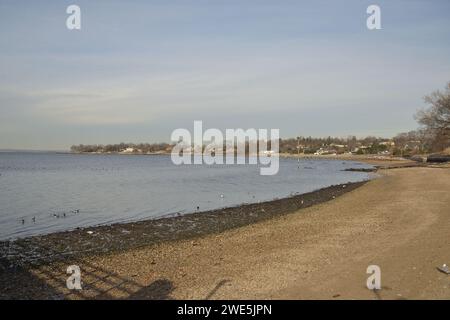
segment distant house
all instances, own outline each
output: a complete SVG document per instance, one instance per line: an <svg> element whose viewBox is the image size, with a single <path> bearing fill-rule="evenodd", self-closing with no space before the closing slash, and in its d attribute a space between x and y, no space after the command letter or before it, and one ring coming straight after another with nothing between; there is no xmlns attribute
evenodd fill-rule
<svg viewBox="0 0 450 320"><path fill-rule="evenodd" d="M131 147L129 147L121 151L121 153L134 153L135 151L135 149Z"/></svg>
<svg viewBox="0 0 450 320"><path fill-rule="evenodd" d="M339 148L347 148L347 145L337 144L333 143L329 145L332 147Z"/></svg>
<svg viewBox="0 0 450 320"><path fill-rule="evenodd" d="M356 147L350 152L355 153L366 153L366 150L370 148L371 147L362 145L357 147Z"/></svg>
<svg viewBox="0 0 450 320"><path fill-rule="evenodd" d="M270 157L271 156L275 154L275 151L273 150L266 150L262 152L262 155Z"/></svg>
<svg viewBox="0 0 450 320"><path fill-rule="evenodd" d="M320 148L313 154L316 155L336 155L337 153L338 152L334 149L330 148Z"/></svg>

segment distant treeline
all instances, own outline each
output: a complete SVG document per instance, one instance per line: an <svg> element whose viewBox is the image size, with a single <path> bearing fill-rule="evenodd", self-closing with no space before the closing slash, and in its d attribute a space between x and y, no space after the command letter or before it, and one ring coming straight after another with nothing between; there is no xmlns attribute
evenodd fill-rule
<svg viewBox="0 0 450 320"><path fill-rule="evenodd" d="M402 133L391 139L376 137L371 136L359 139L354 136L350 136L346 138L334 137L321 138L307 137L302 137L283 139L279 139L279 149L280 153L327 154L339 154L351 152L357 154L376 154L381 153L399 155L410 155L427 152L431 151L431 145L429 144L425 133L418 131L412 131L408 133ZM118 143L120 144L96 145L76 145L71 147L71 151L77 153L129 153L140 154L163 153L170 153L175 144L161 143L156 143L152 144L146 143L135 144L133 143Z"/></svg>
<svg viewBox="0 0 450 320"><path fill-rule="evenodd" d="M123 152L129 150L129 152L142 153L170 152L172 148L172 145L165 143L152 143L154 144L144 143L137 144L129 143L120 143L118 144L114 144L100 145L102 144L94 145L87 145L81 144L72 146L71 149L72 152L81 153L118 153ZM130 150L133 149L133 151Z"/></svg>

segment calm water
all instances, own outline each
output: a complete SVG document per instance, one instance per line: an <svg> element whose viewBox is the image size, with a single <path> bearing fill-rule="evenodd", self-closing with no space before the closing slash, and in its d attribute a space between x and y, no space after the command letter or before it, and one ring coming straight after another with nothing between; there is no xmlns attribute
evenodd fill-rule
<svg viewBox="0 0 450 320"><path fill-rule="evenodd" d="M168 214L196 212L198 205L201 211L247 203L270 200L299 193L304 193L335 184L359 181L369 178L367 173L341 171L346 168L360 168L369 166L355 162L331 160L310 160L280 159L280 170L276 176L260 176L258 165L188 165L174 166L168 156L85 155L45 153L0 153L0 239L15 238L48 233L81 227L161 217Z"/></svg>

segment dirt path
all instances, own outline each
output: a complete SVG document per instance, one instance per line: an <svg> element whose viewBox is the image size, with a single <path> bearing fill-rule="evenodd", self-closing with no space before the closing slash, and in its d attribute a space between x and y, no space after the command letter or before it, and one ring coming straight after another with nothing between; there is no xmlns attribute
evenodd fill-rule
<svg viewBox="0 0 450 320"><path fill-rule="evenodd" d="M46 288L51 288L55 293L70 293L65 298L168 298L221 299L226 298L249 299L257 298L318 299L414 299L427 298L450 299L450 276L437 271L436 266L450 263L450 170L429 168L406 168L381 171L382 177L371 182L334 200L274 219L191 241L179 241L107 256L92 257L78 263L82 271L84 289L76 294L65 289L65 266L56 265L32 271L33 275L42 280ZM367 277L366 268L372 264L380 265L382 278L382 290L374 294L365 287Z"/></svg>

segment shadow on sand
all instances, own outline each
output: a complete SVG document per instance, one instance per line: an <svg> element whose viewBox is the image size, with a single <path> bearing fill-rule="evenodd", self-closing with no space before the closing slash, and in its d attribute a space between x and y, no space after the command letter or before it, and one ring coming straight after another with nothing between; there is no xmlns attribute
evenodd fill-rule
<svg viewBox="0 0 450 320"><path fill-rule="evenodd" d="M84 259L69 259L48 248L39 248L46 253L45 258L23 260L19 263L14 263L4 258L0 258L0 299L99 299L154 299L158 300L171 299L170 295L174 288L172 282L166 279L159 279L145 286L130 277L124 277L113 271L107 270ZM71 275L66 273L69 265L78 265L81 270L81 290L67 290L66 280ZM46 258L52 256L53 262L49 263Z"/></svg>

